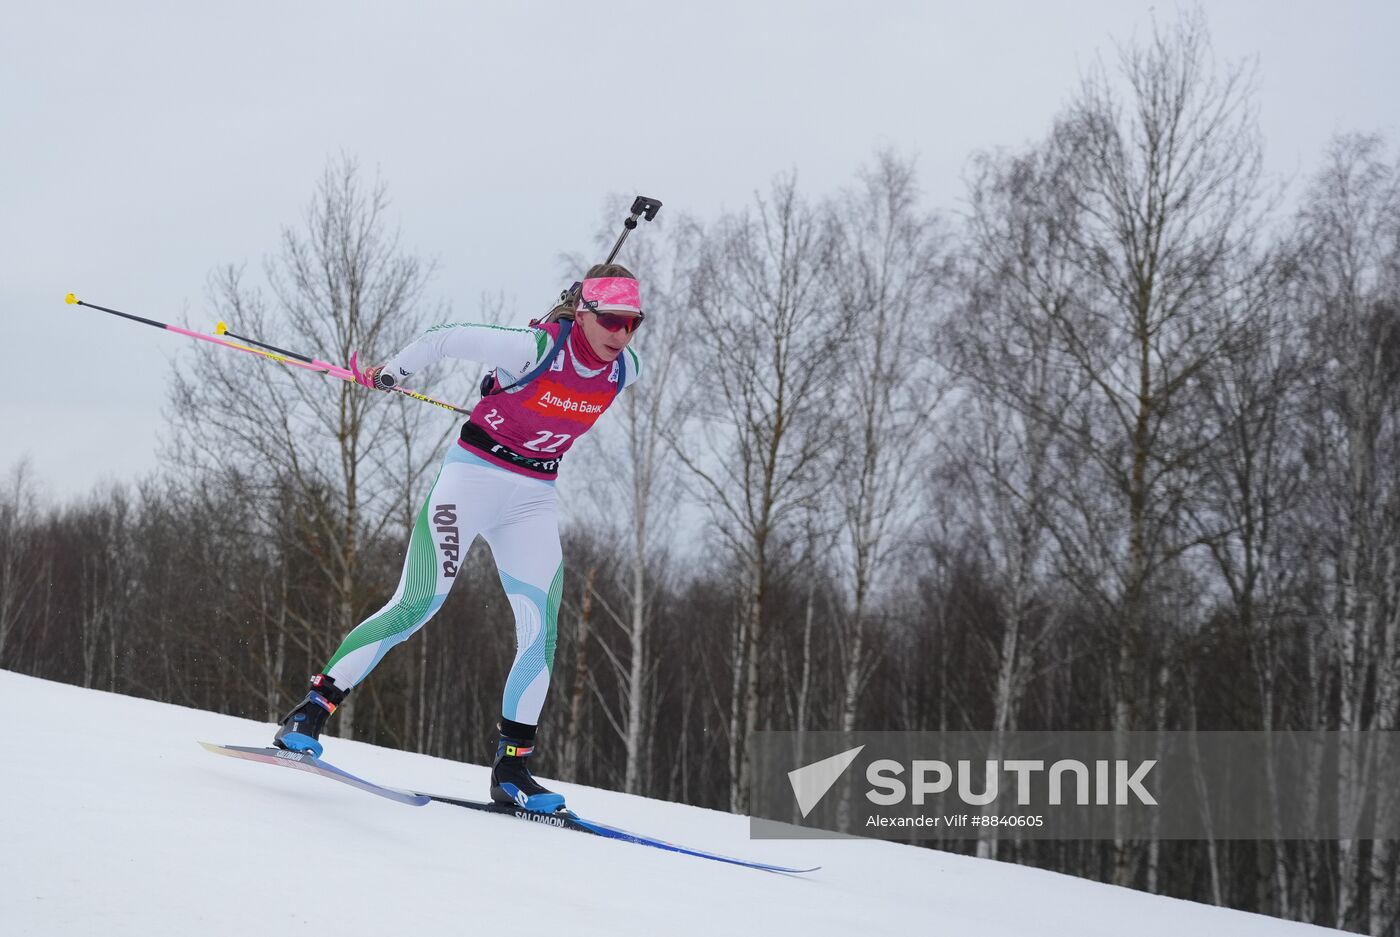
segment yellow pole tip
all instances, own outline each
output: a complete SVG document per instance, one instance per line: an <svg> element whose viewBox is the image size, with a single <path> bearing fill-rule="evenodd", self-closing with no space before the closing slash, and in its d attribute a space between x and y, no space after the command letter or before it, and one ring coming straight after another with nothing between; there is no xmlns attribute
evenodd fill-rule
<svg viewBox="0 0 1400 937"><path fill-rule="evenodd" d="M226 322L219 321L216 326L216 334L221 335L225 335L228 329Z"/></svg>
<svg viewBox="0 0 1400 937"><path fill-rule="evenodd" d="M78 299L74 293L71 292L66 295L65 300L66 304L78 304Z"/></svg>

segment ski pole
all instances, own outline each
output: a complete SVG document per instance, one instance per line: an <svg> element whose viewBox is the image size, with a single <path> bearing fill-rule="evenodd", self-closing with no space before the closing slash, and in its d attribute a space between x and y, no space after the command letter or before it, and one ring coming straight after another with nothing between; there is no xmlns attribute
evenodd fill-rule
<svg viewBox="0 0 1400 937"><path fill-rule="evenodd" d="M311 366L339 371L348 370L348 375L344 379L359 382L355 374L355 358L352 354L351 368L344 369L320 360L230 332L226 323L221 321L216 324L216 335L225 335L275 354L299 361ZM406 396L459 413L469 415L471 411L462 409L429 396L395 386L388 389Z"/></svg>
<svg viewBox="0 0 1400 937"><path fill-rule="evenodd" d="M64 297L67 304L83 306L199 340L253 354L305 369L329 374L342 379L353 379L353 375L346 369L325 363L313 364L305 360L290 360L282 355L247 347L213 336L80 300L72 292Z"/></svg>
<svg viewBox="0 0 1400 937"><path fill-rule="evenodd" d="M285 364L314 372L323 373L342 380L355 381L355 376L350 369L298 355L291 355L279 351L265 350L235 343L218 337L150 319L80 300L72 292L65 296L66 303L90 308L198 340L256 355ZM470 412L427 396L410 391L394 388L398 393L459 413L466 414Z"/></svg>
<svg viewBox="0 0 1400 937"><path fill-rule="evenodd" d="M273 346L229 331L226 323L221 321L216 324L215 334L221 336L225 335L242 342L262 348L275 353L311 364L325 364L325 362L319 362L310 357Z"/></svg>

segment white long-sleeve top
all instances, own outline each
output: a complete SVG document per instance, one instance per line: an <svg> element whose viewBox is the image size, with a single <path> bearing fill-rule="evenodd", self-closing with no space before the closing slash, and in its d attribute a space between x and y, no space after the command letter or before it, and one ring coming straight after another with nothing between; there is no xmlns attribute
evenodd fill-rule
<svg viewBox="0 0 1400 937"><path fill-rule="evenodd" d="M387 361L383 369L401 383L423 368L446 357L480 362L497 369L498 379L503 386L509 386L528 373L549 355L555 341L544 329L532 327L523 328L476 323L448 323L434 326ZM624 387L634 384L642 376L639 356L629 347L622 352L627 356ZM570 361L575 368L583 368L578 361ZM571 357L569 348L563 353Z"/></svg>

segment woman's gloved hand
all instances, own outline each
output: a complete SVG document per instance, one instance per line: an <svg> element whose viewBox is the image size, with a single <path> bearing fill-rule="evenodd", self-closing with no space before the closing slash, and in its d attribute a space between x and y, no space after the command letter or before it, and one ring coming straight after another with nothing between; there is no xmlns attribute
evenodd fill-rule
<svg viewBox="0 0 1400 937"><path fill-rule="evenodd" d="M384 365L375 366L362 371L358 368L357 353L352 353L349 364L350 369L355 378L356 382L373 389L384 390L391 390L395 388L396 382L392 374L385 372Z"/></svg>

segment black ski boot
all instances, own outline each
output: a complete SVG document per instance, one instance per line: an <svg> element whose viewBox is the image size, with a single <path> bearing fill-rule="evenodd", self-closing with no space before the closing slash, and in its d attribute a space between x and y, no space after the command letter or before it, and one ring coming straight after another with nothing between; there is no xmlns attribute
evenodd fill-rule
<svg viewBox="0 0 1400 937"><path fill-rule="evenodd" d="M564 808L565 800L563 795L546 790L532 776L526 764L534 749L535 727L504 720L498 725L499 737L492 770L490 796L495 803L518 806L533 812L553 813Z"/></svg>
<svg viewBox="0 0 1400 937"><path fill-rule="evenodd" d="M328 718L347 696L349 691L338 688L333 679L323 674L317 674L310 679L311 689L303 701L284 718L274 740L274 745L287 750L310 753L316 757L320 757L323 749L319 736Z"/></svg>

